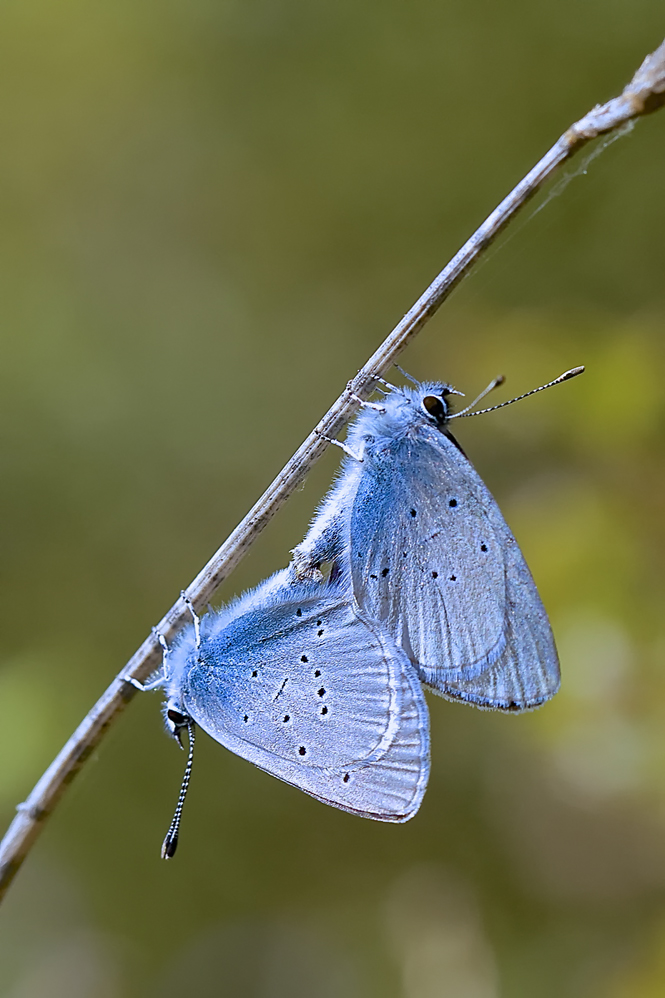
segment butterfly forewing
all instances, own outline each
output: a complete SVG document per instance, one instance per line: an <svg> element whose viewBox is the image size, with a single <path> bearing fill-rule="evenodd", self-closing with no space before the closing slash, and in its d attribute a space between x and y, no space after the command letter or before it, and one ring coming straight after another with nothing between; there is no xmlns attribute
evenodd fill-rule
<svg viewBox="0 0 665 998"><path fill-rule="evenodd" d="M505 626L505 574L502 550L473 480L461 473L447 455L428 441L396 441L390 456L391 489L385 489L384 465L369 465L359 487L351 521L351 542L354 588L361 606L381 620L404 621L404 636L421 665L470 672L486 666L502 645Z"/></svg>
<svg viewBox="0 0 665 998"><path fill-rule="evenodd" d="M350 520L350 554L353 583L358 602L371 615L384 622L418 667L421 678L437 692L488 707L521 709L541 703L558 689L558 662L547 617L522 555L491 494L463 454L439 431L425 426L413 436L392 441L390 447L365 462Z"/></svg>

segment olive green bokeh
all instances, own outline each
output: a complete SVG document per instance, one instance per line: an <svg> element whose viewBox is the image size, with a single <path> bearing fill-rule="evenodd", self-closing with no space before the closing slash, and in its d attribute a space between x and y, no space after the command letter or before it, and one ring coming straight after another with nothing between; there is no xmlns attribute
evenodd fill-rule
<svg viewBox="0 0 665 998"><path fill-rule="evenodd" d="M4 823L93 701L294 450L348 379L482 218L574 119L618 91L663 36L662 4L649 0L544 4L322 0L177 0L118 2L11 0L0 13L0 152L2 532L0 803ZM326 808L201 738L177 859L167 865L158 858L184 762L161 728L158 696L137 697L60 805L0 910L1 998L127 998L191 994L199 998L656 998L665 994L665 448L664 111L606 149L464 284L402 360L416 376L449 379L471 396L499 372L507 375L506 399L584 362L585 377L507 410L459 425L459 436L514 527L550 612L562 656L563 690L552 704L524 718L501 717L432 698L432 781L420 814L406 826L383 826ZM221 600L284 564L339 463L332 448L224 587Z"/></svg>

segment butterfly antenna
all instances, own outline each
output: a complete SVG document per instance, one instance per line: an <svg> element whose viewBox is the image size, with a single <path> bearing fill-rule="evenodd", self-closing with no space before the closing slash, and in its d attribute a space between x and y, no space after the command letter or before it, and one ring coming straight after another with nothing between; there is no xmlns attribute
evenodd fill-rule
<svg viewBox="0 0 665 998"><path fill-rule="evenodd" d="M462 410L449 418L454 418L465 414L475 407L475 405L485 397L492 391L503 384L506 378L502 375L493 379L483 391L478 395L476 399Z"/></svg>
<svg viewBox="0 0 665 998"><path fill-rule="evenodd" d="M521 400L539 392L571 379L584 372L584 365L571 369L552 381L515 398L491 407L473 412L464 412L456 414L450 417L451 419L457 416L462 416L466 418L490 412Z"/></svg>
<svg viewBox="0 0 665 998"><path fill-rule="evenodd" d="M187 762L174 814L170 826L162 844L161 857L167 860L174 857L177 847L179 830L183 808L191 777L193 761L193 755L195 739L194 722L190 720L187 724L189 745L189 750Z"/></svg>

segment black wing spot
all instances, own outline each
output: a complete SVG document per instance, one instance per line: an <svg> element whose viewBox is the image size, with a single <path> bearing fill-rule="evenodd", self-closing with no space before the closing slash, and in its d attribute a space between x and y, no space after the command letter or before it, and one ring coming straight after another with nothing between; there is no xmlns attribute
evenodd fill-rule
<svg viewBox="0 0 665 998"><path fill-rule="evenodd" d="M457 577L455 575L451 575L450 577L450 581L456 581Z"/></svg>
<svg viewBox="0 0 665 998"><path fill-rule="evenodd" d="M317 631L317 636L321 637L324 633L324 631L325 630L321 629Z"/></svg>
<svg viewBox="0 0 665 998"><path fill-rule="evenodd" d="M407 557L407 553L405 550L403 553L403 557L405 558Z"/></svg>
<svg viewBox="0 0 665 998"><path fill-rule="evenodd" d="M316 621L317 627L320 627L322 624L322 620L320 619Z"/></svg>
<svg viewBox="0 0 665 998"><path fill-rule="evenodd" d="M283 718L283 723L285 723L289 721L290 719L290 715L286 714Z"/></svg>
<svg viewBox="0 0 665 998"><path fill-rule="evenodd" d="M305 746L300 746L298 750L299 755L301 756L305 756L307 751Z"/></svg>
<svg viewBox="0 0 665 998"><path fill-rule="evenodd" d="M370 574L370 579L372 579L376 580L378 577L374 574Z"/></svg>
<svg viewBox="0 0 665 998"><path fill-rule="evenodd" d="M487 552L488 549L486 544L484 543L482 544L481 545L481 551L483 552Z"/></svg>
<svg viewBox="0 0 665 998"><path fill-rule="evenodd" d="M350 779L350 777L349 773L346 773L343 778L343 782L346 783L348 783Z"/></svg>
<svg viewBox="0 0 665 998"><path fill-rule="evenodd" d="M302 609L300 608L299 607L296 611L296 616L301 617L302 615Z"/></svg>
<svg viewBox="0 0 665 998"><path fill-rule="evenodd" d="M432 571L431 576L432 574L432 578L436 579L438 576L438 572L436 571Z"/></svg>
<svg viewBox="0 0 665 998"><path fill-rule="evenodd" d="M307 656L306 655L302 655L300 660L302 661L300 662L306 663L309 661Z"/></svg>
<svg viewBox="0 0 665 998"><path fill-rule="evenodd" d="M453 498L449 500L449 507L453 508L457 506L459 504L458 503L457 499Z"/></svg>
<svg viewBox="0 0 665 998"><path fill-rule="evenodd" d="M243 718L243 720L246 724L248 722L249 718L249 717L246 713Z"/></svg>
<svg viewBox="0 0 665 998"><path fill-rule="evenodd" d="M252 678L254 678L258 677L258 671L256 670L254 670L251 675L252 675Z"/></svg>
<svg viewBox="0 0 665 998"><path fill-rule="evenodd" d="M384 568L381 573L382 577L384 578L388 576L389 572L389 568Z"/></svg>
<svg viewBox="0 0 665 998"><path fill-rule="evenodd" d="M416 510L412 508L410 511L410 514L412 518L414 518L418 515L417 514Z"/></svg>
<svg viewBox="0 0 665 998"><path fill-rule="evenodd" d="M317 692L317 693L319 697L323 697L324 696L326 692L325 688L321 687Z"/></svg>
<svg viewBox="0 0 665 998"><path fill-rule="evenodd" d="M321 670L317 669L314 671L314 675L316 679L317 678L320 677L321 673Z"/></svg>
<svg viewBox="0 0 665 998"><path fill-rule="evenodd" d="M328 712L328 707L324 705L321 709L321 712L320 710L321 715L326 715Z"/></svg>

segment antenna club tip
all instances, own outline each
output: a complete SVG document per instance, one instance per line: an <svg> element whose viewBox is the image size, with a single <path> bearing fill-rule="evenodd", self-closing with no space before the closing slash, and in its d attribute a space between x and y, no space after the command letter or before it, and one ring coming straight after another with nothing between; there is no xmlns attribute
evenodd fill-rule
<svg viewBox="0 0 665 998"><path fill-rule="evenodd" d="M504 384L506 379L504 375L500 375L494 379L494 385L495 387L499 387L503 385Z"/></svg>
<svg viewBox="0 0 665 998"><path fill-rule="evenodd" d="M178 837L177 835L173 837L167 836L164 840L161 850L161 859L168 860L174 857L177 847L178 841Z"/></svg>
<svg viewBox="0 0 665 998"><path fill-rule="evenodd" d="M561 381L569 380L579 375L585 371L585 366L578 366L564 373L561 377Z"/></svg>

